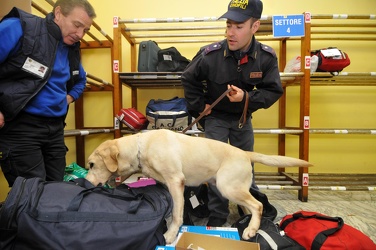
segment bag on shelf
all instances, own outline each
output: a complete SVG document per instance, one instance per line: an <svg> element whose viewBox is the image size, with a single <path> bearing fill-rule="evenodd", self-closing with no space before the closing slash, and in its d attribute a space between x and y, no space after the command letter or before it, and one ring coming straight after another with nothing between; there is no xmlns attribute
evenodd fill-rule
<svg viewBox="0 0 376 250"><path fill-rule="evenodd" d="M376 249L376 246L371 239L360 231L344 223L343 219L340 217L332 217L315 212L305 211L300 211L293 214L286 215L280 222L280 227L285 231L286 235L293 239L307 249L317 250L319 249L323 250L342 249L352 249L363 250Z"/></svg>
<svg viewBox="0 0 376 250"><path fill-rule="evenodd" d="M148 41L144 41L140 42L139 46L138 63L138 72L156 72L157 70L158 58L158 52L160 49L158 45L155 41L150 40Z"/></svg>
<svg viewBox="0 0 376 250"><path fill-rule="evenodd" d="M18 176L0 212L0 249L4 250L13 249L107 249L137 249L154 250L157 245L166 245L163 234L166 230L165 218L170 214L172 207L172 199L170 194L164 186L159 184L136 188L131 188L123 184L114 189L107 189L101 186L95 187L85 179L80 178L70 182L44 181L38 177L27 179Z"/></svg>
<svg viewBox="0 0 376 250"><path fill-rule="evenodd" d="M175 47L172 47L168 48L159 50L158 54L158 58L157 71L160 72L176 72L183 71L190 62L190 60L180 54L180 53Z"/></svg>
<svg viewBox="0 0 376 250"><path fill-rule="evenodd" d="M262 217L260 227L256 233L256 235L248 240L246 241L258 243L260 244L260 249L267 250L272 250L276 249L281 250L305 250L305 248L297 243L292 239L285 235L284 231L276 224L272 220ZM248 225L251 219L252 215L245 215L235 222L232 226L237 228L241 239L244 230Z"/></svg>
<svg viewBox="0 0 376 250"><path fill-rule="evenodd" d="M119 112L116 117L120 121L132 130L136 131L144 129L146 129L148 125L148 121L146 117L140 112L134 108L124 108L119 111Z"/></svg>
<svg viewBox="0 0 376 250"><path fill-rule="evenodd" d="M176 131L181 131L189 125L192 121L192 116L188 112L185 98L174 97L174 98L167 100L157 99L159 100L151 99L146 106L146 116L149 123L147 129L168 129Z"/></svg>
<svg viewBox="0 0 376 250"><path fill-rule="evenodd" d="M318 72L340 72L346 67L351 64L350 63L350 59L346 53L334 47L331 47L327 48L314 51L311 52L311 56L316 55L318 58L318 66L316 70Z"/></svg>

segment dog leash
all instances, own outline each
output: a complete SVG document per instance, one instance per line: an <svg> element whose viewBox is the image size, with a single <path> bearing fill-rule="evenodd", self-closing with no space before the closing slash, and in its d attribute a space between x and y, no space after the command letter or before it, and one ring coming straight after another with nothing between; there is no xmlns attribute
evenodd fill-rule
<svg viewBox="0 0 376 250"><path fill-rule="evenodd" d="M239 123L238 127L241 129L245 125L247 116L247 112L249 101L249 95L247 91L243 91L245 92L245 104L244 106L242 115L239 121Z"/></svg>
<svg viewBox="0 0 376 250"><path fill-rule="evenodd" d="M231 91L233 91L233 89L231 88L229 88L220 96L206 109L202 112L198 118L197 118L182 131L183 135L184 134L190 129L216 105ZM249 101L248 98L248 92L246 91L244 91L246 95L245 105L243 111L242 115L239 121L239 128L242 128L244 125L246 121L246 117L248 106Z"/></svg>

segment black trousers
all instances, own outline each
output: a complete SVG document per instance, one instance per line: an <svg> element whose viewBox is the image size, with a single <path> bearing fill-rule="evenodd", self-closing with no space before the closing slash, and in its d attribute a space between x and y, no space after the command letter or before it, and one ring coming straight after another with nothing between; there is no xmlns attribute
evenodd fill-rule
<svg viewBox="0 0 376 250"><path fill-rule="evenodd" d="M246 123L242 129L238 127L239 123L239 119L219 119L211 116L207 116L205 120L205 138L213 139L227 143L227 142L234 146L247 151L253 151L254 143L254 138L253 127L251 122L251 118L248 118ZM227 218L229 214L229 201L223 197L215 185L209 183L208 196L209 200L208 203L208 208L210 212L210 216L221 218ZM255 183L255 178L253 174L253 179L251 187L252 188L257 190L258 188ZM252 171L254 175L254 170L252 170Z"/></svg>
<svg viewBox="0 0 376 250"><path fill-rule="evenodd" d="M21 112L14 120L6 122L4 126L0 131L0 165L6 179L11 188L16 178L20 176L27 178L36 177L40 177L48 181L56 180L61 181L63 180L66 163L66 155L67 149L64 140L64 117L52 118L48 118L36 116Z"/></svg>

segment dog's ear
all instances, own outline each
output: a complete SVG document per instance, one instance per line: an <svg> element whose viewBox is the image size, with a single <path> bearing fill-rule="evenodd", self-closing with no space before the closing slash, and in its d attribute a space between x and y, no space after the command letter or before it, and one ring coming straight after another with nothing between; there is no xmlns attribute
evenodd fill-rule
<svg viewBox="0 0 376 250"><path fill-rule="evenodd" d="M116 144L113 144L103 150L99 153L103 160L108 170L113 173L113 172L117 171L118 167L118 160L119 150Z"/></svg>

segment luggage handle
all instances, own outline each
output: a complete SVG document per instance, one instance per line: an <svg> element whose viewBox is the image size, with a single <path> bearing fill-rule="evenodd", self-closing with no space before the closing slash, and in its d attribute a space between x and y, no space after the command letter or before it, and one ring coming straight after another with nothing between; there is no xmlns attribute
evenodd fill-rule
<svg viewBox="0 0 376 250"><path fill-rule="evenodd" d="M135 196L131 195L126 195L126 193L122 193L116 192L117 193L112 193L108 190L102 186L98 186L96 187L90 188L83 190L74 197L71 201L67 209L67 211L78 211L85 196L91 193L96 193L108 196L109 197L123 200L127 201L131 201L128 210L129 213L136 213L137 210L141 202L141 200L143 196L142 194L136 194Z"/></svg>
<svg viewBox="0 0 376 250"><path fill-rule="evenodd" d="M281 228L284 229L289 223L299 219L301 218L306 219L313 218L321 220L325 220L330 221L337 222L338 225L336 227L321 231L321 232L317 234L312 243L311 249L314 250L319 250L324 243L328 236L332 235L338 231L343 227L344 223L343 219L340 217L335 217L325 216L317 214L309 215L305 215L301 213L294 213L291 218L287 219L281 224Z"/></svg>
<svg viewBox="0 0 376 250"><path fill-rule="evenodd" d="M154 103L158 104L171 101L179 99L179 97L177 96L173 97L172 98L167 100L161 99L154 99Z"/></svg>

